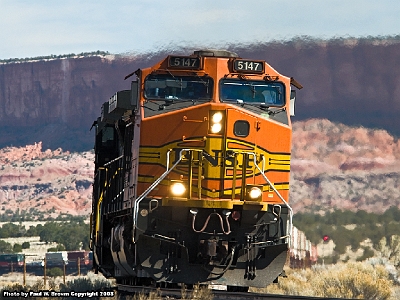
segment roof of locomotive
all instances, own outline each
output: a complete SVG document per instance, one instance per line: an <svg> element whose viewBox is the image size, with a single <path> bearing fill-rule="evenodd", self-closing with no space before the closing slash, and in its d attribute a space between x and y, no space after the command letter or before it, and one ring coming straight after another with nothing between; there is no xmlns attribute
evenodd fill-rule
<svg viewBox="0 0 400 300"><path fill-rule="evenodd" d="M193 55L195 56L204 57L214 57L231 58L231 57L235 58L239 58L239 56L237 53L226 50L207 49L203 49L205 50L200 50L194 51Z"/></svg>

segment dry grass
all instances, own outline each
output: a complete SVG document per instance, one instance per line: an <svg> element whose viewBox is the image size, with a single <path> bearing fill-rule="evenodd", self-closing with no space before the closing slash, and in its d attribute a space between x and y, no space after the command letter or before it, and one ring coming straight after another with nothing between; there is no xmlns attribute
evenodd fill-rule
<svg viewBox="0 0 400 300"><path fill-rule="evenodd" d="M341 298L362 299L391 300L396 298L395 294L397 294L395 287L389 277L389 274L383 265L379 265L373 266L367 263L350 263L346 264L339 264L326 267L321 266L317 268L304 270L287 270L288 278L280 278L278 284L271 285L264 289L256 289L260 292L275 294L294 295Z"/></svg>
<svg viewBox="0 0 400 300"><path fill-rule="evenodd" d="M213 299L213 295L211 290L206 287L197 285L193 286L193 290L189 291L183 287L181 293L181 297L178 299L187 300L211 300ZM126 298L126 300L157 300L166 299L161 296L161 292L158 290L154 292L152 292L148 295L141 293L135 295L129 298Z"/></svg>
<svg viewBox="0 0 400 300"><path fill-rule="evenodd" d="M26 277L26 286L23 286L23 274L14 272L15 273L10 273L0 276L0 290L19 290L23 291L28 290L36 291L45 290L50 290L59 291L63 284L64 279L62 275L54 278L48 277L46 279L46 285L44 282L44 277L27 274ZM65 281L66 285L74 285L74 289L79 288L77 283L82 282L86 283L86 286L83 288L88 288L89 291L94 287L103 286L108 287L113 285L113 281L107 280L101 275L97 275L90 271L87 275L83 276L66 276Z"/></svg>
<svg viewBox="0 0 400 300"><path fill-rule="evenodd" d="M18 283L22 285L23 281L23 272L14 272L6 274L0 276L0 289L5 286L11 285L15 283ZM97 275L90 271L87 275L83 276L77 276L67 275L65 278L65 282L70 282L75 280L79 278L85 278L91 281L102 280L107 280L101 275ZM30 274L26 274L26 286L32 286L39 282L44 283L44 276L38 276ZM48 276L46 280L46 289L53 283L55 286L59 286L64 280L63 276L58 276L53 278Z"/></svg>
<svg viewBox="0 0 400 300"><path fill-rule="evenodd" d="M206 287L197 285L195 285L192 291L188 293L183 287L182 292L182 299L190 300L191 299L208 300L212 300L213 298L212 291Z"/></svg>
<svg viewBox="0 0 400 300"><path fill-rule="evenodd" d="M400 299L400 287L394 283L392 276L384 265L357 262L357 263L340 264L327 266L317 266L312 269L300 270L294 270L290 269L286 270L288 278L280 278L279 283L271 285L263 289L249 289L253 292L276 294L338 298L389 300ZM46 287L43 282L43 277L33 276L27 276L27 288L21 285L22 279L21 274L15 274L0 277L0 285L2 289L15 290L52 290L59 291L63 285L62 282L62 277L47 280ZM103 276L90 273L86 276L74 277L67 277L67 288L71 288L76 289L90 287L89 290L97 289L100 282L106 280ZM198 299L209 300L213 299L212 291L206 287L202 286L194 286L193 290L187 290L182 287L181 300ZM159 290L146 295L143 293L125 297L128 300L159 300L163 299ZM104 286L110 285L110 282L104 282Z"/></svg>
<svg viewBox="0 0 400 300"><path fill-rule="evenodd" d="M22 285L22 274L20 273L7 274L3 276L0 276L0 290L19 291L39 291L44 290L61 291L75 290L73 291L80 292L98 290L102 288L110 288L110 286L114 286L114 282L106 279L101 275L97 275L91 272L90 272L85 276L67 276L65 286L63 283L63 277L47 278L46 285L44 283L43 276L39 276L27 275L26 287ZM193 290L188 290L183 287L180 299L187 300L212 300L213 298L212 291L205 286L194 285ZM118 297L118 299L135 300L157 300L166 299L161 296L161 292L158 290L147 295L143 293L139 293L135 295ZM117 296L108 299L117 299Z"/></svg>

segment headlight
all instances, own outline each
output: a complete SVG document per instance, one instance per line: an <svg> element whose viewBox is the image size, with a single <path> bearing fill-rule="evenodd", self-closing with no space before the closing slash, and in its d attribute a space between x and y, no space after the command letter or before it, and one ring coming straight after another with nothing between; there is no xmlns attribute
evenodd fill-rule
<svg viewBox="0 0 400 300"><path fill-rule="evenodd" d="M221 122L223 118L223 114L220 112L216 112L212 117L212 122L215 123L219 123Z"/></svg>
<svg viewBox="0 0 400 300"><path fill-rule="evenodd" d="M222 129L222 125L220 123L216 123L216 124L211 125L211 132L213 133L217 133L221 131Z"/></svg>
<svg viewBox="0 0 400 300"><path fill-rule="evenodd" d="M170 187L171 194L174 196L183 196L186 191L186 188L184 184L180 182L174 182Z"/></svg>
<svg viewBox="0 0 400 300"><path fill-rule="evenodd" d="M248 200L252 200L261 201L262 195L262 191L260 187L254 186L250 188L247 193L248 195Z"/></svg>
<svg viewBox="0 0 400 300"><path fill-rule="evenodd" d="M210 111L210 129L209 129L211 133L216 134L221 133L223 129L224 115L225 114L221 111Z"/></svg>

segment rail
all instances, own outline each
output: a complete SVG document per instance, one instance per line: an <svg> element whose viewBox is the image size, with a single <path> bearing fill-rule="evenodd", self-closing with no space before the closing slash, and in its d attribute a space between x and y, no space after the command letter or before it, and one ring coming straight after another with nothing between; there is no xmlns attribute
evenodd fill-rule
<svg viewBox="0 0 400 300"><path fill-rule="evenodd" d="M195 293L199 294L203 294L204 299L225 300L258 300L267 299L294 300L292 299L301 300L343 300L352 300L347 298L326 298L295 295L289 295L271 294L251 292L239 292L241 291L230 292L226 290L226 286L215 286L216 289L209 289L213 286L205 287L197 287L197 291L183 288L170 288L146 286L131 286L118 284L116 291L119 295L127 295L132 296L132 294L141 295L152 295L160 298L156 299L182 299L183 293L193 299L195 298ZM198 292L204 289L202 293Z"/></svg>

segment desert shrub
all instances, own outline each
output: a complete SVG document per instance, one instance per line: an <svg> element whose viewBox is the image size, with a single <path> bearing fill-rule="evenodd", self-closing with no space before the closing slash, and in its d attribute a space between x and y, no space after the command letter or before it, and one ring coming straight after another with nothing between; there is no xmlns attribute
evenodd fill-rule
<svg viewBox="0 0 400 300"><path fill-rule="evenodd" d="M22 246L22 249L29 249L30 247L30 242L23 242L21 246Z"/></svg>
<svg viewBox="0 0 400 300"><path fill-rule="evenodd" d="M80 278L70 281L65 284L60 284L60 292L65 292L69 291L82 292L93 290L103 290L112 288L110 282L104 279L103 280L99 279L95 279L88 277L90 278Z"/></svg>
<svg viewBox="0 0 400 300"><path fill-rule="evenodd" d="M287 273L288 277L279 279L279 283L266 287L266 292L273 294L298 295L333 298L368 299L385 300L390 299L392 283L389 278L389 275L384 266L379 265L373 266L370 264L357 262L359 263L338 264L327 267L320 267L319 269L294 271L290 269Z"/></svg>
<svg viewBox="0 0 400 300"><path fill-rule="evenodd" d="M357 258L356 261L364 261L368 259L369 258L374 257L375 253L371 248L367 247L363 247L363 255Z"/></svg>
<svg viewBox="0 0 400 300"><path fill-rule="evenodd" d="M47 249L47 252L55 252L64 251L66 250L64 245L60 244L59 243L56 247L52 247Z"/></svg>
<svg viewBox="0 0 400 300"><path fill-rule="evenodd" d="M10 284L0 288L0 299L25 299L22 297L15 297L11 298L3 295L3 291L7 291L11 292L15 291L22 292L27 292L29 291L29 287L25 286L25 288L22 284L18 283L13 283L15 284Z"/></svg>
<svg viewBox="0 0 400 300"><path fill-rule="evenodd" d="M192 299L211 300L213 299L213 295L211 290L206 286L194 285L193 290L190 292L186 291L183 287L182 292L181 299L185 299L189 300Z"/></svg>
<svg viewBox="0 0 400 300"><path fill-rule="evenodd" d="M179 299L186 300L212 300L213 296L212 291L206 286L194 285L192 290L188 290L183 286L181 291L181 295ZM159 300L164 299L159 289L151 292L147 294L143 292L137 293L132 296L122 295L122 299L129 300Z"/></svg>
<svg viewBox="0 0 400 300"><path fill-rule="evenodd" d="M360 242L368 238L372 241L375 249L378 249L382 237L389 239L394 235L398 235L400 223L399 220L400 214L400 209L396 207L392 207L384 212L384 214L368 213L365 211L360 210L355 213L350 211L337 210L329 211L322 215L311 213L296 213L295 217L293 220L296 227L305 232L308 239L315 244L322 242L322 238L325 234L329 235L336 245L335 250L338 254L344 254L347 246L351 246L353 252L360 247ZM356 225L356 229L352 230L346 229L346 225Z"/></svg>
<svg viewBox="0 0 400 300"><path fill-rule="evenodd" d="M126 295L123 298L126 300L132 299L133 300L157 300L162 299L162 295L160 291L160 290L150 292L147 296L144 292L136 293L134 296L130 297Z"/></svg>
<svg viewBox="0 0 400 300"><path fill-rule="evenodd" d="M30 286L27 286L27 290L37 291L44 290L46 289L46 285L45 287L44 282L43 280L37 280L33 285L29 287Z"/></svg>
<svg viewBox="0 0 400 300"><path fill-rule="evenodd" d="M3 295L3 291L7 291L11 292L15 291L20 292L24 292L26 293L30 291L38 291L45 290L45 287L43 283L43 280L39 280L31 286L28 285L24 286L20 283L11 283L7 285L1 287L0 292L0 299L28 299L25 297L8 297ZM55 287L54 283L50 283L49 285L50 289L54 289L51 287ZM40 299L49 299L45 297L43 298Z"/></svg>
<svg viewBox="0 0 400 300"><path fill-rule="evenodd" d="M40 237L40 241L51 242L56 242L64 245L66 251L81 249L82 245L84 249L89 249L89 224L84 223L83 219L78 220L66 222L48 222L43 226L37 229L37 232Z"/></svg>
<svg viewBox="0 0 400 300"><path fill-rule="evenodd" d="M50 290L53 291L69 292L73 290L78 292L103 290L110 289L111 285L109 281L102 277L102 279L98 279L97 276L90 272L86 278L81 278L71 281L66 282L66 284L57 284L55 279L50 279L45 286L42 278L38 280L33 284L24 286L20 283L10 283L0 287L0 299L11 299L10 297L3 297L3 291L15 291L22 292ZM64 298L48 297L36 297L36 299L62 299ZM12 299L28 299L23 297L13 297ZM94 297L91 299L99 299L99 297ZM76 299L74 298L68 297L67 299ZM111 300L116 298L110 297ZM159 298L153 298L156 299L161 299Z"/></svg>
<svg viewBox="0 0 400 300"><path fill-rule="evenodd" d="M346 267L330 270L330 273L325 272L316 278L317 296L326 297L342 297L354 299L356 298L371 299L389 299L391 295L391 284L388 278L388 274L383 266L372 267L371 265L358 263L349 263Z"/></svg>
<svg viewBox="0 0 400 300"><path fill-rule="evenodd" d="M64 273L62 269L58 267L56 267L48 269L46 274L50 277L54 277L63 276Z"/></svg>
<svg viewBox="0 0 400 300"><path fill-rule="evenodd" d="M339 262L340 257L336 252L335 254L328 256L322 257L318 257L318 264L335 264Z"/></svg>
<svg viewBox="0 0 400 300"><path fill-rule="evenodd" d="M11 253L12 251L12 245L10 243L3 241L5 240L0 240L0 253Z"/></svg>
<svg viewBox="0 0 400 300"><path fill-rule="evenodd" d="M276 294L293 295L310 296L314 296L315 293L314 288L311 283L315 274L313 270L309 269L305 269L297 270L289 269L285 271L287 278L279 278L278 284L273 284L269 285L266 289L260 289L250 288L250 291L265 293Z"/></svg>
<svg viewBox="0 0 400 300"><path fill-rule="evenodd" d="M21 244L15 243L13 246L13 251L14 253L18 253L22 252L22 248L23 249Z"/></svg>
<svg viewBox="0 0 400 300"><path fill-rule="evenodd" d="M25 229L22 225L18 225L11 223L7 223L0 227L0 236L1 238L16 237L20 237L24 235Z"/></svg>
<svg viewBox="0 0 400 300"><path fill-rule="evenodd" d="M380 253L382 257L386 258L391 261L395 262L400 260L400 236L398 235L393 235L389 238L383 237L378 244L377 249Z"/></svg>

